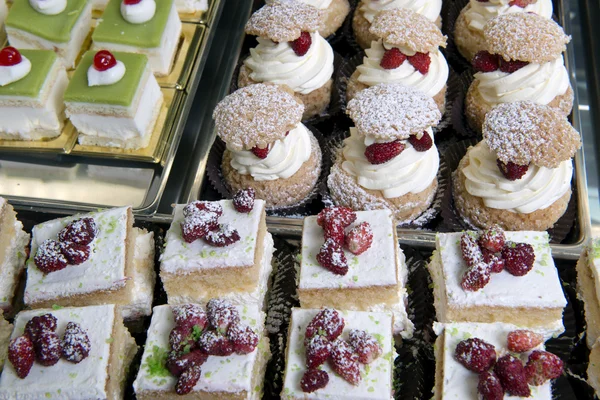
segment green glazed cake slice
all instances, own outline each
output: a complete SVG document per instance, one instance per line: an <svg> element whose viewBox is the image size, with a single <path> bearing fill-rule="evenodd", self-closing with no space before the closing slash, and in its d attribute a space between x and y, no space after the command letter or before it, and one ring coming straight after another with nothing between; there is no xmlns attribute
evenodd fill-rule
<svg viewBox="0 0 600 400"><path fill-rule="evenodd" d="M88 51L83 57L70 81L65 94L66 112L72 123L79 132L79 144L115 147L130 149L143 148L147 146L158 117L163 100L163 96L159 86L151 71L147 57L142 54L116 52L113 54L107 51ZM103 71L98 71L96 63L103 60L102 55L114 62L114 66ZM119 79L113 83L116 73ZM96 78L101 81L95 83Z"/></svg>
<svg viewBox="0 0 600 400"><path fill-rule="evenodd" d="M164 76L168 74L172 65L181 33L182 26L173 0L130 0L126 2L122 0L110 0L105 8L102 19L94 31L92 37L94 49L106 49L112 51L119 51L145 54L149 59L152 70L158 76Z"/></svg>
<svg viewBox="0 0 600 400"><path fill-rule="evenodd" d="M15 0L6 19L6 28L9 44L21 49L45 49L55 51L63 63L67 68L73 68L78 54L91 28L91 3L86 0Z"/></svg>

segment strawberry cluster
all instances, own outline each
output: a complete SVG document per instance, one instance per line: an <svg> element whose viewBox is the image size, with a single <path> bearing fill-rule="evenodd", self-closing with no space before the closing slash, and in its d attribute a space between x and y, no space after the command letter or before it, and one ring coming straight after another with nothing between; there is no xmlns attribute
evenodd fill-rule
<svg viewBox="0 0 600 400"><path fill-rule="evenodd" d="M542 385L548 380L557 378L563 373L563 361L555 355L546 351L535 350L530 353L526 365L521 360L521 354L506 354L497 359L496 350L494 346L478 338L470 338L460 342L456 347L454 356L456 360L469 370L479 374L478 391L482 400L494 400L503 399L505 393L510 396L528 397L532 394L529 385L536 386ZM507 347L511 353L524 353L532 350L543 342L543 336L529 330L517 330L509 333L507 337Z"/></svg>
<svg viewBox="0 0 600 400"><path fill-rule="evenodd" d="M497 165L500 171L504 177L511 181L514 181L520 179L525 175L528 170L529 165L521 165L514 163L510 161L506 163L502 162L501 160L497 159Z"/></svg>
<svg viewBox="0 0 600 400"><path fill-rule="evenodd" d="M384 69L396 69L407 60L417 71L424 75L428 73L431 61L430 55L427 53L420 53L418 52L410 56L403 53L397 48L393 47L392 49L386 50L380 62L380 66Z"/></svg>
<svg viewBox="0 0 600 400"><path fill-rule="evenodd" d="M89 355L91 345L86 332L78 323L68 322L61 341L56 331L57 327L57 319L51 314L46 314L34 317L26 324L23 335L17 337L11 340L8 349L8 358L13 366L18 377L24 379L29 373L35 360L43 366L51 366L56 364L61 357L72 363L79 363Z"/></svg>
<svg viewBox="0 0 600 400"><path fill-rule="evenodd" d="M368 162L374 165L386 163L399 155L405 150L406 144L397 139L393 141L389 142L374 143L366 147L364 154ZM419 138L417 135L410 135L408 141L417 152L424 152L430 149L433 145L433 140L428 132L424 131Z"/></svg>
<svg viewBox="0 0 600 400"><path fill-rule="evenodd" d="M257 157L261 159L266 159L272 148L272 144L268 144L267 147L261 148L256 146L252 148L251 149L250 151ZM289 134L288 130L285 134L286 138ZM310 41L310 36L308 36L308 37ZM299 40L301 39L296 39Z"/></svg>
<svg viewBox="0 0 600 400"><path fill-rule="evenodd" d="M259 337L249 326L242 324L241 320L236 308L226 301L218 299L211 299L208 303L205 311L198 305L190 304L173 307L175 326L171 331L169 337L170 351L167 358L167 368L178 380L176 386L177 394L182 395L190 393L200 378L202 366L209 356L229 356L235 353L240 355L252 353L258 344Z"/></svg>
<svg viewBox="0 0 600 400"><path fill-rule="evenodd" d="M493 72L497 70L507 73L512 73L520 69L529 64L528 62L516 60L506 60L502 57L496 54L492 54L484 50L483 50L476 53L472 60L472 65L475 70L479 72Z"/></svg>
<svg viewBox="0 0 600 400"><path fill-rule="evenodd" d="M224 247L232 244L240 240L239 232L227 224L219 224L219 218L223 212L222 206L218 202L198 201L193 201L185 206L183 210L184 220L181 224L182 236L187 243L191 243L200 238L210 245L217 247Z"/></svg>
<svg viewBox="0 0 600 400"><path fill-rule="evenodd" d="M309 50L312 43L312 39L309 32L303 31L299 37L293 41L290 42L290 45L297 56L304 56Z"/></svg>
<svg viewBox="0 0 600 400"><path fill-rule="evenodd" d="M329 379L327 372L318 368L329 360L332 369L343 379L354 385L358 385L361 380L360 364L369 364L381 355L382 350L376 339L365 331L359 330L350 330L347 341L341 338L345 324L343 319L335 309L325 308L318 313L307 326L304 343L306 350L306 364L307 370L301 379L300 386L304 392L311 393L327 386Z"/></svg>
<svg viewBox="0 0 600 400"><path fill-rule="evenodd" d="M334 273L340 275L345 275L348 271L348 263L343 248L344 247L353 254L360 255L369 249L373 240L373 233L369 222L362 222L350 230L346 233L345 229L356 220L356 213L349 208L345 207L329 207L320 212L317 217L317 224L323 228L324 232L325 241L316 257L320 265Z"/></svg>
<svg viewBox="0 0 600 400"><path fill-rule="evenodd" d="M462 234L460 243L462 256L468 267L461 281L462 288L467 291L478 291L489 283L492 273L499 273L505 270L515 276L524 276L532 269L535 259L534 248L528 243L517 243L506 241L505 235L501 227L495 226L478 234L474 232L466 232Z"/></svg>
<svg viewBox="0 0 600 400"><path fill-rule="evenodd" d="M87 217L72 222L66 225L58 234L58 240L48 239L43 242L38 248L34 258L34 262L41 271L46 274L64 269L69 265L78 265L84 262L89 258L91 249L90 245L98 233L98 228L93 218Z"/></svg>

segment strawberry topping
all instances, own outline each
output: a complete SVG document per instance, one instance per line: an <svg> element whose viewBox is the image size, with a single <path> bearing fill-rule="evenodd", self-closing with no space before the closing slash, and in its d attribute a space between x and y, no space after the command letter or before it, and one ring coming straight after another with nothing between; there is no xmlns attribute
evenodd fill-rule
<svg viewBox="0 0 600 400"><path fill-rule="evenodd" d="M45 274L46 274L67 268L68 262L61 250L61 246L58 241L47 239L38 248L34 260L35 265Z"/></svg>
<svg viewBox="0 0 600 400"><path fill-rule="evenodd" d="M324 236L325 240L331 239L341 246L344 244L345 237L345 233L344 226L338 221L340 220L332 219L325 222L323 226L324 232Z"/></svg>
<svg viewBox="0 0 600 400"><path fill-rule="evenodd" d="M268 146L264 148L254 147L251 150L251 151L255 156L261 159L266 159L270 151L270 147Z"/></svg>
<svg viewBox="0 0 600 400"><path fill-rule="evenodd" d="M481 289L486 286L489 282L491 278L491 273L492 271L490 266L483 262L481 262L473 266L468 269L463 276L461 283L462 288L466 291L477 291Z"/></svg>
<svg viewBox="0 0 600 400"><path fill-rule="evenodd" d="M228 356L234 354L234 346L224 335L219 332L215 331L207 331L202 334L198 342L202 350L206 352L208 355L221 356Z"/></svg>
<svg viewBox="0 0 600 400"><path fill-rule="evenodd" d="M117 64L117 61L113 54L107 50L99 50L95 55L93 61L93 65L96 70L101 71L105 71L113 67Z"/></svg>
<svg viewBox="0 0 600 400"><path fill-rule="evenodd" d="M80 325L74 322L68 322L64 334L62 344L62 355L66 360L74 363L78 363L89 356L89 354L91 347L90 341L86 332Z"/></svg>
<svg viewBox="0 0 600 400"><path fill-rule="evenodd" d="M34 362L35 358L34 348L31 339L27 336L23 335L11 340L8 349L8 359L13 366L18 377L24 379L29 373Z"/></svg>
<svg viewBox="0 0 600 400"><path fill-rule="evenodd" d="M542 335L529 330L516 330L510 332L507 337L508 347L509 351L513 352L522 353L530 350L536 347L542 343L544 339Z"/></svg>
<svg viewBox="0 0 600 400"><path fill-rule="evenodd" d="M190 393L200 378L201 374L201 367L198 365L193 365L187 369L179 376L175 389L178 395L184 395Z"/></svg>
<svg viewBox="0 0 600 400"><path fill-rule="evenodd" d="M308 51L312 43L312 39L309 32L302 32L300 37L291 42L291 46L296 55L300 56L304 56Z"/></svg>
<svg viewBox="0 0 600 400"><path fill-rule="evenodd" d="M62 342L55 332L44 330L38 334L36 340L32 343L34 344L35 358L39 363L45 366L51 366L56 364L62 356Z"/></svg>
<svg viewBox="0 0 600 400"><path fill-rule="evenodd" d="M456 360L468 369L474 372L479 373L489 370L496 363L496 352L494 346L478 338L469 338L458 343L454 355Z"/></svg>
<svg viewBox="0 0 600 400"><path fill-rule="evenodd" d="M531 4L535 4L537 0L512 0L509 2L509 6L516 6L522 8L524 8Z"/></svg>
<svg viewBox="0 0 600 400"><path fill-rule="evenodd" d="M200 201L196 200L186 205L183 209L183 215L187 218L191 216L200 212L205 211L213 213L219 217L223 214L223 209L221 205L217 202L204 201Z"/></svg>
<svg viewBox="0 0 600 400"><path fill-rule="evenodd" d="M58 237L61 242L71 242L84 245L91 243L98 233L98 228L93 218L86 217L72 222L67 225L59 232Z"/></svg>
<svg viewBox="0 0 600 400"><path fill-rule="evenodd" d="M494 371L498 377L503 388L506 393L512 396L529 397L531 392L527 382L527 377L525 369L521 361L509 354L499 358L494 368Z"/></svg>
<svg viewBox="0 0 600 400"><path fill-rule="evenodd" d="M345 324L344 320L335 309L328 308L324 308L316 314L316 315L307 326L304 338L309 339L316 335L321 335L326 337L331 342L338 338L342 334Z"/></svg>
<svg viewBox="0 0 600 400"><path fill-rule="evenodd" d="M362 222L351 230L345 237L345 244L349 251L355 255L359 255L363 253L370 248L373 240L373 232L371 227L368 222Z"/></svg>
<svg viewBox="0 0 600 400"><path fill-rule="evenodd" d="M230 325L238 323L240 319L237 309L231 305L228 301L220 299L211 299L207 305L207 312L210 323L213 327L221 332L226 332Z"/></svg>
<svg viewBox="0 0 600 400"><path fill-rule="evenodd" d="M230 245L240 240L239 232L234 228L227 224L220 224L218 230L213 230L208 232L203 238L205 242L213 246L218 247L225 247Z"/></svg>
<svg viewBox="0 0 600 400"><path fill-rule="evenodd" d="M306 364L307 368L311 369L316 368L325 363L329 357L331 353L331 342L324 336L318 334L306 339Z"/></svg>
<svg viewBox="0 0 600 400"><path fill-rule="evenodd" d="M238 191L233 197L232 201L235 209L241 213L250 213L254 206L255 194L255 190L251 188L247 188Z"/></svg>
<svg viewBox="0 0 600 400"><path fill-rule="evenodd" d="M22 61L22 57L20 53L15 47L8 46L0 50L0 66L13 66L18 64Z"/></svg>
<svg viewBox="0 0 600 400"><path fill-rule="evenodd" d="M181 354L177 352L170 352L166 363L167 368L175 377L179 377L184 371L195 365L200 366L208 359L208 355L203 351L198 349L185 354Z"/></svg>
<svg viewBox="0 0 600 400"><path fill-rule="evenodd" d="M506 240L504 232L502 228L498 226L493 227L489 228L482 232L478 240L479 245L482 249L484 248L494 253L499 252L503 249Z"/></svg>
<svg viewBox="0 0 600 400"><path fill-rule="evenodd" d="M202 331L207 327L208 323L208 319L207 315L204 310L200 307L194 304L187 304L185 305L174 306L172 309L176 325L184 328L193 329L194 326L198 326L198 328Z"/></svg>
<svg viewBox="0 0 600 400"><path fill-rule="evenodd" d="M504 163L498 159L497 161L497 165L499 169L506 179L512 181L520 179L525 175L528 170L528 165L519 165L512 162Z"/></svg>
<svg viewBox="0 0 600 400"><path fill-rule="evenodd" d="M316 257L319 264L325 268L338 275L345 275L348 271L348 265L346 257L340 243L331 238L327 238Z"/></svg>
<svg viewBox="0 0 600 400"><path fill-rule="evenodd" d="M326 208L319 213L317 217L317 224L323 228L326 221L334 221L338 223L344 227L348 226L356 220L356 213L351 209L347 207L334 207L330 207Z"/></svg>
<svg viewBox="0 0 600 400"><path fill-rule="evenodd" d="M514 60L508 61L505 60L501 57L499 57L499 67L500 71L507 73L511 73L515 72L520 69L529 64L528 62L520 61L517 60L513 61Z"/></svg>
<svg viewBox="0 0 600 400"><path fill-rule="evenodd" d="M345 341L341 339L338 339L333 342L330 360L332 365L333 370L345 380L356 386L360 383L361 377L358 359L358 355L354 353L352 347Z"/></svg>
<svg viewBox="0 0 600 400"><path fill-rule="evenodd" d="M431 137L428 132L424 131L420 139L415 135L410 135L408 140L415 150L419 152L424 152L430 149L433 145L433 141Z"/></svg>
<svg viewBox="0 0 600 400"><path fill-rule="evenodd" d="M417 52L412 56L408 56L408 60L411 65L418 71L423 75L428 73L431 61L429 53L421 53Z"/></svg>
<svg viewBox="0 0 600 400"><path fill-rule="evenodd" d="M384 69L389 69L387 70L398 68L407 58L407 56L401 52L398 48L395 47L385 51L383 56L380 62L380 66Z"/></svg>
<svg viewBox="0 0 600 400"><path fill-rule="evenodd" d="M504 269L504 261L501 256L501 253L495 253L483 247L482 252L483 256L483 260L490 268L490 272L495 273L501 273Z"/></svg>
<svg viewBox="0 0 600 400"><path fill-rule="evenodd" d="M204 237L211 231L219 227L218 220L218 214L208 211L199 211L187 216L181 224L182 232L182 237L187 243L191 243L196 240Z"/></svg>
<svg viewBox="0 0 600 400"><path fill-rule="evenodd" d="M315 369L309 369L304 373L300 383L301 388L303 392L307 393L311 393L319 389L326 387L329 381L329 377L326 371Z"/></svg>
<svg viewBox="0 0 600 400"><path fill-rule="evenodd" d="M504 391L501 384L499 379L496 374L492 371L485 371L479 375L478 388L477 386L478 392L481 396L482 400L502 400L504 397Z"/></svg>
<svg viewBox="0 0 600 400"><path fill-rule="evenodd" d="M243 325L238 322L230 325L227 331L227 337L232 344L234 352L240 355L252 353L254 351L258 344L259 339L257 334L248 326Z"/></svg>
<svg viewBox="0 0 600 400"><path fill-rule="evenodd" d="M66 258L70 265L78 265L84 262L89 259L90 253L90 249L89 245L81 244L77 244L73 242L60 242L62 255L63 254Z"/></svg>
<svg viewBox="0 0 600 400"><path fill-rule="evenodd" d="M469 232L464 232L461 236L460 244L462 256L468 266L471 267L483 262L483 255L479 246L476 238L473 233Z"/></svg>
<svg viewBox="0 0 600 400"><path fill-rule="evenodd" d="M34 317L26 323L24 334L28 336L32 341L36 341L37 337L41 332L46 331L55 332L57 325L57 319L51 314L46 314Z"/></svg>
<svg viewBox="0 0 600 400"><path fill-rule="evenodd" d="M475 54L471 62L474 69L479 72L492 72L498 70L499 66L499 55L492 54L485 50L481 50Z"/></svg>
<svg viewBox="0 0 600 400"><path fill-rule="evenodd" d="M525 367L528 383L534 386L540 386L550 379L555 379L561 376L563 372L563 361L557 356L549 352L536 350L531 353Z"/></svg>
<svg viewBox="0 0 600 400"><path fill-rule="evenodd" d="M404 150L405 146L403 143L398 140L394 140L396 141L381 143L375 143L368 146L365 151L365 156L369 162L374 165L381 164L386 162L396 157Z"/></svg>
<svg viewBox="0 0 600 400"><path fill-rule="evenodd" d="M524 276L532 269L535 259L535 255L533 247L529 244L525 243L513 243L509 242L504 248L501 253L504 260L504 268L511 274L517 276Z"/></svg>
<svg viewBox="0 0 600 400"><path fill-rule="evenodd" d="M169 337L169 342L171 350L180 353L184 352L186 353L194 349L196 345L193 333L193 329L185 326L175 326L171 331Z"/></svg>
<svg viewBox="0 0 600 400"><path fill-rule="evenodd" d="M350 330L349 337L350 344L354 349L358 355L359 363L368 364L375 360L382 354L382 350L377 340L365 331L361 330Z"/></svg>

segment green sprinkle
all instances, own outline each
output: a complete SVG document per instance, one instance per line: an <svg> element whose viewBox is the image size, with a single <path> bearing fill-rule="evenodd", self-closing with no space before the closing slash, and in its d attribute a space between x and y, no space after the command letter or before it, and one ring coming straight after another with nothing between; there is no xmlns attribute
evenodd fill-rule
<svg viewBox="0 0 600 400"><path fill-rule="evenodd" d="M368 392L374 392L375 391L374 387L369 387L368 390Z"/></svg>
<svg viewBox="0 0 600 400"><path fill-rule="evenodd" d="M159 377L167 377L171 375L166 366L166 362L168 354L167 350L155 345L152 349L152 354L145 360L144 366L150 376Z"/></svg>
<svg viewBox="0 0 600 400"><path fill-rule="evenodd" d="M358 282L358 276L356 275L355 274L352 278L354 282Z"/></svg>
<svg viewBox="0 0 600 400"><path fill-rule="evenodd" d="M110 337L106 339L105 342L105 343L110 344L114 342L114 339L111 337Z"/></svg>
<svg viewBox="0 0 600 400"><path fill-rule="evenodd" d="M205 376L206 378L210 378L212 374L211 372L206 372Z"/></svg>
<svg viewBox="0 0 600 400"><path fill-rule="evenodd" d="M56 304L53 304L52 307L53 310L59 310L63 308L63 307Z"/></svg>
<svg viewBox="0 0 600 400"><path fill-rule="evenodd" d="M46 399L47 398L51 398L52 397L51 393L47 392L45 394Z"/></svg>
<svg viewBox="0 0 600 400"><path fill-rule="evenodd" d="M197 325L194 325L193 328L192 337L194 341L198 341L199 340L202 333L202 329Z"/></svg>

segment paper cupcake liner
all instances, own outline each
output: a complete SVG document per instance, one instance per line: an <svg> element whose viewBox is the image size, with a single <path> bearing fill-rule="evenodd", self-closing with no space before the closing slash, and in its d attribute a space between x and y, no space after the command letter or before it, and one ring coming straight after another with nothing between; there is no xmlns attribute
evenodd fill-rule
<svg viewBox="0 0 600 400"><path fill-rule="evenodd" d="M445 162L444 156L440 153L440 164L437 176L438 182L438 189L430 207L414 220L408 223L400 224L397 227L413 229L428 229L427 225L436 219L440 213L443 205L444 193L449 189L450 175L450 171ZM343 141L349 134L348 130L337 130L327 139L326 150L323 158L328 160L332 167L335 163L338 153L343 145ZM321 197L323 204L327 207L335 205L330 193L326 182L321 188Z"/></svg>
<svg viewBox="0 0 600 400"><path fill-rule="evenodd" d="M465 101L467 92L474 78L472 72L467 70L457 77L457 92L452 109L451 118L453 128L458 135L464 138L471 138L482 137L479 133L471 128L468 123L465 112Z"/></svg>
<svg viewBox="0 0 600 400"><path fill-rule="evenodd" d="M442 29L448 38L445 53L448 60L459 73L462 73L463 71L472 69L471 63L460 54L454 40L454 34L455 24L458 17L463 8L469 3L469 0L455 0L444 2L442 9Z"/></svg>
<svg viewBox="0 0 600 400"><path fill-rule="evenodd" d="M465 230L478 229L458 214L453 199L451 178L443 200L441 209L442 223L439 231L459 232ZM576 185L572 184L572 188L573 192L566 211L563 215L548 232L550 236L550 243L556 244L560 243L565 239L572 229L577 212L576 196ZM478 140L473 138L456 143L447 147L445 151L446 163L451 172L456 170L460 161L466 153L468 148L478 143Z"/></svg>
<svg viewBox="0 0 600 400"><path fill-rule="evenodd" d="M306 198L302 201L294 205L283 207L266 207L267 215L274 216L300 217L313 214L315 209L320 209L317 198L324 185L330 169L331 165L328 158L324 157L326 142L321 133L315 128L309 125L306 125L316 138L318 142L322 152L321 173L314 187ZM210 151L208 158L206 169L206 173L212 186L219 194L223 198L231 198L233 194L226 183L222 174L221 163L226 146L220 138L216 138Z"/></svg>

